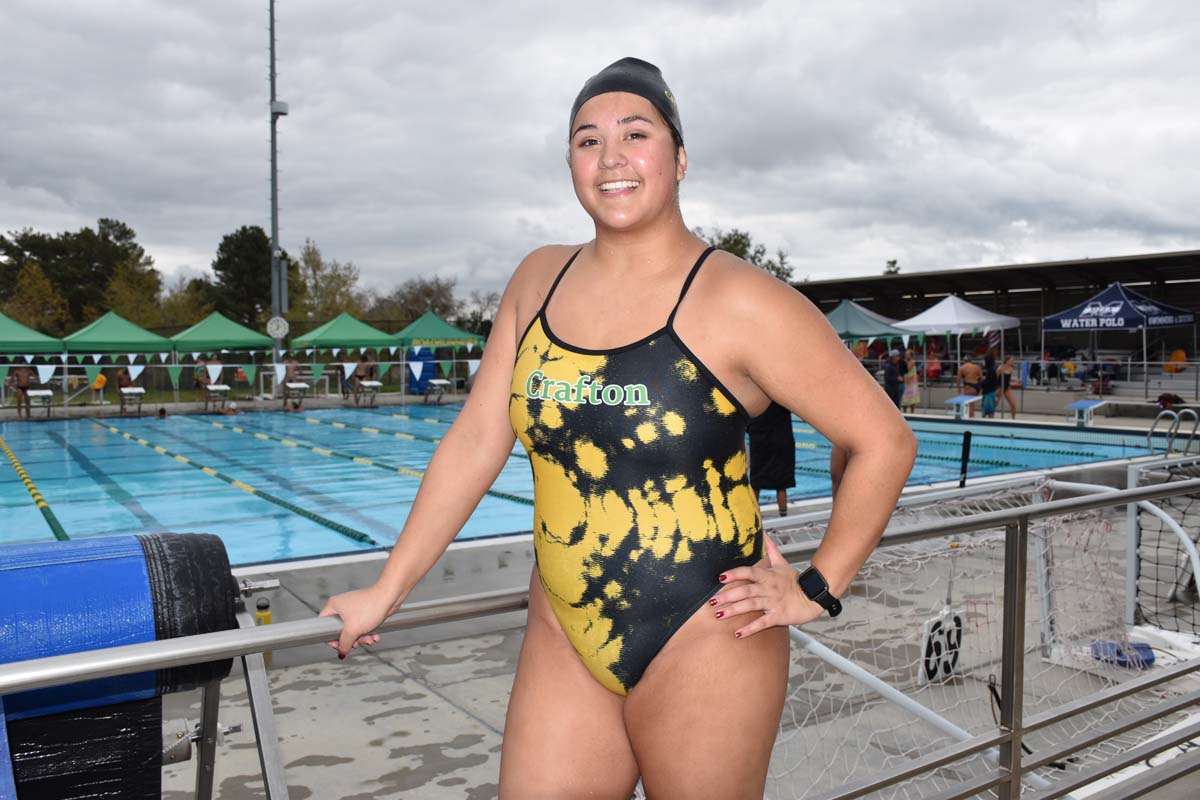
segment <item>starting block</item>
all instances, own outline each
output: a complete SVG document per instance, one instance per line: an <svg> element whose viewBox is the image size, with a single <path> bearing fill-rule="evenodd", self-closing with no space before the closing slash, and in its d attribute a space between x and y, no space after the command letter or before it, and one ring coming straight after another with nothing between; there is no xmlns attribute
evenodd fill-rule
<svg viewBox="0 0 1200 800"><path fill-rule="evenodd" d="M974 403L981 402L983 398L981 395L970 395L965 394L952 397L944 401L944 403L953 407L954 417L957 420L965 419L967 415L967 411Z"/></svg>
<svg viewBox="0 0 1200 800"><path fill-rule="evenodd" d="M358 380L354 397L356 406L360 405L360 399L367 407L375 407L376 403L376 397L382 386L382 382L375 380Z"/></svg>
<svg viewBox="0 0 1200 800"><path fill-rule="evenodd" d="M119 389L120 399L120 414L124 415L131 406L135 414L140 414L143 400L145 393L145 389L141 387L124 387Z"/></svg>
<svg viewBox="0 0 1200 800"><path fill-rule="evenodd" d="M53 396L53 392L48 389L28 389L26 394L30 402L30 408L37 406L45 408L47 417L51 416L50 415Z"/></svg>
<svg viewBox="0 0 1200 800"><path fill-rule="evenodd" d="M224 408L225 404L230 392L230 387L225 384L210 384L205 387L205 411L207 411L210 403L219 408Z"/></svg>
<svg viewBox="0 0 1200 800"><path fill-rule="evenodd" d="M283 407L286 408L289 402L302 403L307 392L310 387L307 383L299 382L287 382L283 384Z"/></svg>
<svg viewBox="0 0 1200 800"><path fill-rule="evenodd" d="M424 396L424 402L428 403L431 397L435 398L435 402L440 403L440 399L442 395L449 391L452 385L448 379L428 379Z"/></svg>
<svg viewBox="0 0 1200 800"><path fill-rule="evenodd" d="M1108 404L1108 400L1093 400L1085 399L1076 401L1066 405L1063 409L1074 412L1072 416L1069 416L1075 423L1077 427L1089 427L1093 421L1093 414L1095 410Z"/></svg>

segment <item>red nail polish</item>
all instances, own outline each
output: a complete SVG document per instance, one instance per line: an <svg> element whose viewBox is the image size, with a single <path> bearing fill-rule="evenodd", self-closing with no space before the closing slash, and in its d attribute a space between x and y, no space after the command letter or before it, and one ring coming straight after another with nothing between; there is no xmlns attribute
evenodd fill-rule
<svg viewBox="0 0 1200 800"><path fill-rule="evenodd" d="M735 632L735 638L739 638L740 639L742 635L743 634L739 631L740 632Z"/></svg>
<svg viewBox="0 0 1200 800"><path fill-rule="evenodd" d="M339 660L344 660L346 657L346 655L339 653L338 656Z"/></svg>
<svg viewBox="0 0 1200 800"><path fill-rule="evenodd" d="M719 581L723 583L727 581L727 575L723 574L719 576Z"/></svg>
<svg viewBox="0 0 1200 800"><path fill-rule="evenodd" d="M723 618L725 612L722 610L723 611L718 611L715 616L719 619Z"/></svg>
<svg viewBox="0 0 1200 800"><path fill-rule="evenodd" d="M717 603L719 601L715 598L711 599L710 598L709 605L714 607Z"/></svg>

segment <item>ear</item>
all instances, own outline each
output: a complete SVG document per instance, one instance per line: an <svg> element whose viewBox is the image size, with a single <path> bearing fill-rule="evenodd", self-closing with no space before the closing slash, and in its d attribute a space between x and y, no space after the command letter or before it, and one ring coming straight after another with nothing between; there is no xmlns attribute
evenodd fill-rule
<svg viewBox="0 0 1200 800"><path fill-rule="evenodd" d="M686 174L687 170L687 157L685 148L681 146L677 147L676 167L676 181L682 181Z"/></svg>

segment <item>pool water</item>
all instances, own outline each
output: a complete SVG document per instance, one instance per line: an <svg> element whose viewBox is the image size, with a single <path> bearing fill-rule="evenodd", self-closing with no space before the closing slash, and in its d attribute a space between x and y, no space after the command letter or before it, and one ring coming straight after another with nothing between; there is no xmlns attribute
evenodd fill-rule
<svg viewBox="0 0 1200 800"><path fill-rule="evenodd" d="M215 533L224 540L233 564L249 564L363 551L391 545L399 535L430 457L460 407L452 405L380 409L331 409L291 414L268 412L230 416L208 415L144 418L0 423L0 434L12 455L0 459L0 559L4 544L54 539L53 529L11 461L15 457L69 538L166 531ZM973 430L969 477L1146 455L1144 436L1103 431L912 421L920 449L909 483L924 484L957 479L963 430ZM475 539L531 530L533 489L530 466L519 443L502 472L460 532L459 539ZM796 487L788 492L792 499L829 494L829 443L800 420L793 420L797 451ZM763 491L764 503L775 493Z"/></svg>

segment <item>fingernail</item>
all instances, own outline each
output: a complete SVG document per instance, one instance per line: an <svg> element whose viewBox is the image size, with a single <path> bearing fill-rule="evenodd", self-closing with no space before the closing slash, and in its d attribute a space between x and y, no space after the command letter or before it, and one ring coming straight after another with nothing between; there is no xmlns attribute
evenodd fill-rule
<svg viewBox="0 0 1200 800"><path fill-rule="evenodd" d="M742 634L739 630L738 632L735 632L735 638L741 638Z"/></svg>
<svg viewBox="0 0 1200 800"><path fill-rule="evenodd" d="M339 653L338 656L339 660L344 660L346 657L346 655L341 653Z"/></svg>
<svg viewBox="0 0 1200 800"><path fill-rule="evenodd" d="M718 619L723 618L725 612L723 611L719 611L715 614Z"/></svg>
<svg viewBox="0 0 1200 800"><path fill-rule="evenodd" d="M715 598L711 599L710 598L709 605L714 607L717 603L719 601Z"/></svg>
<svg viewBox="0 0 1200 800"><path fill-rule="evenodd" d="M727 579L727 575L723 574L721 575L720 575L718 580L723 583L724 581L725 583Z"/></svg>

